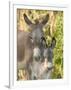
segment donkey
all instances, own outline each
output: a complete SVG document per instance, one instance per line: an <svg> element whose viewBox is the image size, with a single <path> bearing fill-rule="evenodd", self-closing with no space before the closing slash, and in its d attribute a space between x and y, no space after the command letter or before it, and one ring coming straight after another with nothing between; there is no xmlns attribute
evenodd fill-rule
<svg viewBox="0 0 71 90"><path fill-rule="evenodd" d="M53 59L52 61L53 57L53 50L56 44L56 40L53 36L51 44L49 47L45 42L44 54L43 52L44 59L41 63L41 61L36 61L34 58L31 66L32 66L31 70L32 68L32 76L31 74L32 80L41 79L50 79L51 77L51 75L53 67Z"/></svg>
<svg viewBox="0 0 71 90"><path fill-rule="evenodd" d="M43 29L44 25L46 25L46 23L47 23L49 19L49 15L46 15L42 21L41 22L37 21L36 23L32 23L30 19L28 18L26 14L22 15L24 16L24 19L26 23L29 27L31 30L30 32L26 32L24 31L18 30L17 35L17 69L20 70L18 69L23 69L23 68L27 70L28 70L29 74L29 80L30 78L31 71L30 67L31 63L33 61L33 57L36 61L42 61L44 56L43 57L44 48L45 44L44 46L44 37L45 39Z"/></svg>

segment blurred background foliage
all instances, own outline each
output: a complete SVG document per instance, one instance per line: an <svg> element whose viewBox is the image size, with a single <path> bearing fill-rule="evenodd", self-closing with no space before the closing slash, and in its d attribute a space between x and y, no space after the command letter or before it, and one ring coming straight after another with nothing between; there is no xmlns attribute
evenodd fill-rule
<svg viewBox="0 0 71 90"><path fill-rule="evenodd" d="M35 23L35 20L39 20L39 22L41 22L45 15L48 14L49 14L49 21L45 26L43 29L47 43L50 44L51 42L51 37L55 37L56 39L56 45L53 52L54 54L53 60L54 68L52 74L52 79L63 78L63 11L57 11L43 10L31 10L17 9L17 29L24 30L25 31L29 31L29 29L28 25L25 23L23 15L25 12L27 15L31 20L31 21Z"/></svg>

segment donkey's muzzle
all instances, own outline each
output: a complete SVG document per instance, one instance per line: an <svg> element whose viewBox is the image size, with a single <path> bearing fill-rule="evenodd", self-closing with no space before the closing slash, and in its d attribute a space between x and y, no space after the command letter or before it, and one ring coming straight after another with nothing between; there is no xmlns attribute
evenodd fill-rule
<svg viewBox="0 0 71 90"><path fill-rule="evenodd" d="M41 57L41 52L39 48L37 47L35 47L33 51L33 58L37 61L39 61Z"/></svg>

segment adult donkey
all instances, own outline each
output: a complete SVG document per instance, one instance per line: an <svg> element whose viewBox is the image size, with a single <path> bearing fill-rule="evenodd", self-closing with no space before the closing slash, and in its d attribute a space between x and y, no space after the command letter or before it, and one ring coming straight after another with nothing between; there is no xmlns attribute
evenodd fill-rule
<svg viewBox="0 0 71 90"><path fill-rule="evenodd" d="M37 21L36 23L32 23L30 19L25 15L27 14L22 15L24 16L24 19L26 23L29 27L31 30L30 32L26 32L24 31L18 30L17 35L17 69L19 70L20 69L24 69L28 70L29 74L29 79L31 79L30 74L31 76L31 72L30 68L31 66L30 67L32 60L33 62L33 57L36 61L40 61L38 60L42 61L44 56L43 55L44 50L45 46L44 44L46 43L44 39L45 39L43 29L44 25L48 22L49 16L50 15L46 15L42 21L41 22Z"/></svg>

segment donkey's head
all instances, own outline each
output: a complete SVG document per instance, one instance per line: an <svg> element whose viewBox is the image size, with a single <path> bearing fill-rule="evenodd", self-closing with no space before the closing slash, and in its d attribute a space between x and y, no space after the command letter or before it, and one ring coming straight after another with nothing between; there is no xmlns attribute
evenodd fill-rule
<svg viewBox="0 0 71 90"><path fill-rule="evenodd" d="M43 29L44 25L48 22L49 15L46 15L42 21L40 23L38 19L35 23L31 22L31 21L24 13L23 17L24 15L24 19L26 23L30 28L31 30L30 37L32 41L33 49L33 56L36 60L40 60L41 57L42 59L43 53L42 55L44 48L44 34Z"/></svg>
<svg viewBox="0 0 71 90"><path fill-rule="evenodd" d="M46 48L44 50L44 58L47 59L48 64L48 68L52 68L53 64L53 59L52 61L53 57L53 50L56 44L56 40L53 36L51 43L51 45L50 46L46 45Z"/></svg>
<svg viewBox="0 0 71 90"><path fill-rule="evenodd" d="M51 45L50 46L46 45L46 47L44 49L44 55L43 62L39 61L38 62L34 60L33 59L32 70L32 77L30 78L35 79L47 79L51 78L51 76L53 65L53 50L56 44L56 40L53 36L51 43Z"/></svg>

